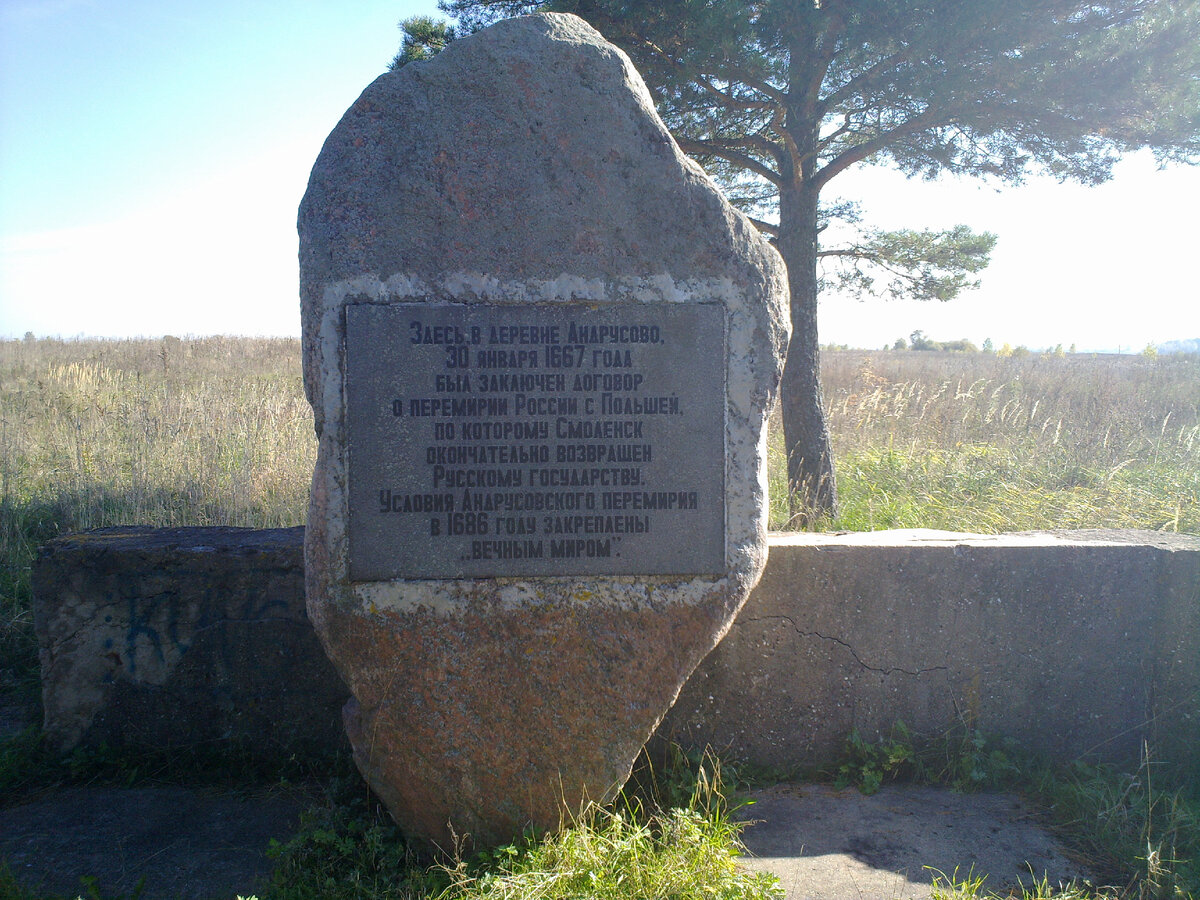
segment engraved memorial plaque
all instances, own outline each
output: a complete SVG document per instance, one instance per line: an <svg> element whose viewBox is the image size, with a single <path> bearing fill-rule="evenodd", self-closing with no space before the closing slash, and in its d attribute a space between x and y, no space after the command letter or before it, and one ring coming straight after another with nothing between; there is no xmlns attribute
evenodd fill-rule
<svg viewBox="0 0 1200 900"><path fill-rule="evenodd" d="M351 581L602 574L691 575L725 570L725 321L720 303L539 306L384 304L346 305L345 392L348 452L349 572Z"/></svg>

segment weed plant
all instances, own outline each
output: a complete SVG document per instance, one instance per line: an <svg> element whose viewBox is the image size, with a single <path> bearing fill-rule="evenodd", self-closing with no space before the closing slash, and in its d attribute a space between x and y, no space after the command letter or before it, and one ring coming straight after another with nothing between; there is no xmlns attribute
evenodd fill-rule
<svg viewBox="0 0 1200 900"><path fill-rule="evenodd" d="M886 780L945 785L960 791L1005 789L1016 785L1023 777L1029 761L1023 769L1020 748L1011 740L998 742L961 723L932 739L922 739L899 720L888 735L876 741L867 741L856 728L847 738L841 760L835 768L821 774L831 778L837 788L855 786L864 794L874 794Z"/></svg>
<svg viewBox="0 0 1200 900"><path fill-rule="evenodd" d="M1051 824L1097 875L1099 883L1110 887L1085 891L1076 885L1056 888L1035 880L1014 898L1105 896L1127 900L1193 900L1200 895L1200 783L1196 771L1155 760L1148 746L1131 772L1109 764L1081 761L1057 767L1026 753L1013 741L995 741L962 722L941 735L919 736L899 722L881 739L869 742L856 731L848 737L840 763L817 776L833 780L836 787L855 787L867 794L876 792L885 781L944 785L963 791L1002 789L1023 792L1049 813ZM989 896L980 877L956 873L935 875L933 896L945 900L973 900Z"/></svg>
<svg viewBox="0 0 1200 900"><path fill-rule="evenodd" d="M1096 868L1112 882L1123 888L1122 895L1147 900L1200 897L1200 786L1195 779L1182 778L1163 763L1155 761L1147 747L1137 770L1126 773L1112 766L1079 762L1065 770L1044 775L1033 788L1040 801L1053 810L1059 827L1073 846L1087 854Z"/></svg>
<svg viewBox="0 0 1200 900"><path fill-rule="evenodd" d="M332 780L326 800L303 813L296 833L286 841L272 841L268 853L275 865L267 897L276 900L403 900L433 896L446 888L447 880L429 867L429 860L413 849L381 805L364 788L360 779L352 776Z"/></svg>

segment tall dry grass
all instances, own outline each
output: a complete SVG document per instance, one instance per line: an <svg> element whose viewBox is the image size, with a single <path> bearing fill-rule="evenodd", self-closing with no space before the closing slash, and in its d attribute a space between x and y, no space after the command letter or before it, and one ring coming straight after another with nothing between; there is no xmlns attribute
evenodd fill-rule
<svg viewBox="0 0 1200 900"><path fill-rule="evenodd" d="M11 507L50 509L63 530L129 523L153 525L222 524L261 527L302 523L315 450L311 413L302 391L298 343L294 340L215 338L186 340L0 342L0 502Z"/></svg>
<svg viewBox="0 0 1200 900"><path fill-rule="evenodd" d="M1200 358L1195 356L1145 357L1085 356L1005 358L993 355L898 351L826 351L822 374L841 496L841 513L816 527L838 530L920 527L989 532L1051 528L1137 528L1200 532ZM776 439L773 464L773 525L787 524L782 442Z"/></svg>
<svg viewBox="0 0 1200 900"><path fill-rule="evenodd" d="M0 688L14 681L29 683L35 658L28 578L37 545L59 534L112 525L226 525L264 527L303 524L315 449L311 412L303 396L297 340L207 338L191 340L0 341Z"/></svg>

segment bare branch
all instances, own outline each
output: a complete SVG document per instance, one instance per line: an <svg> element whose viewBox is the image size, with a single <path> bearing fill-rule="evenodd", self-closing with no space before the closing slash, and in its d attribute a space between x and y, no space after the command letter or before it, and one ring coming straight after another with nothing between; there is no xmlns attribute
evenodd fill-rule
<svg viewBox="0 0 1200 900"><path fill-rule="evenodd" d="M778 237L779 231L778 226L758 219L753 217L748 217L749 221L761 232L769 235L773 237Z"/></svg>
<svg viewBox="0 0 1200 900"><path fill-rule="evenodd" d="M681 136L676 138L676 142L684 152L691 155L714 156L744 168L779 187L783 183L779 174L755 158L736 149L742 142L723 142L707 139L693 139Z"/></svg>

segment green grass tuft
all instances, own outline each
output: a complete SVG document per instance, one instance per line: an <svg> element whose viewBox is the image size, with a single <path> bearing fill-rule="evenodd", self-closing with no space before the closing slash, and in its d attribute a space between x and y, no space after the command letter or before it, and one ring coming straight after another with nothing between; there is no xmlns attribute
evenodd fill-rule
<svg viewBox="0 0 1200 900"><path fill-rule="evenodd" d="M1082 762L1044 776L1030 790L1052 811L1059 828L1070 844L1089 856L1095 866L1127 896L1141 900L1164 900L1200 897L1200 781L1153 759L1148 748L1138 768L1130 773L1111 766Z"/></svg>
<svg viewBox="0 0 1200 900"><path fill-rule="evenodd" d="M746 823L733 819L719 760L707 753L698 760L677 752L670 757L673 767L658 779L661 786L693 785L689 798L681 806L651 806L648 814L640 798L626 793L612 806L591 805L575 820L553 834L526 840L485 854L474 864L459 860L441 867L450 883L437 900L570 900L638 900L642 898L677 898L681 900L777 900L783 895L777 878L765 873L750 873L738 867L737 858L743 849L739 836Z"/></svg>
<svg viewBox="0 0 1200 900"><path fill-rule="evenodd" d="M625 792L610 806L589 805L579 816L550 835L527 835L512 844L480 852L466 859L458 855L431 865L418 849L412 848L378 805L364 797L361 787L308 813L296 837L271 849L278 865L266 895L274 900L354 900L431 897L440 900L553 900L557 898L636 900L654 897L705 900L776 900L782 895L775 877L744 872L737 865L743 823L733 819L718 760L707 754L694 766L683 753L674 755L674 761L688 770L661 772L660 785L693 785L689 796L682 806L663 807Z"/></svg>
<svg viewBox="0 0 1200 900"><path fill-rule="evenodd" d="M703 814L693 809L660 810L644 822L622 810L590 808L576 824L540 841L504 849L492 857L493 864L479 872L464 864L446 869L452 884L439 896L445 900L496 900L511 898L585 898L599 900L631 900L656 897L685 898L777 898L783 895L776 879L761 873L746 873L736 865L739 826L726 818Z"/></svg>

